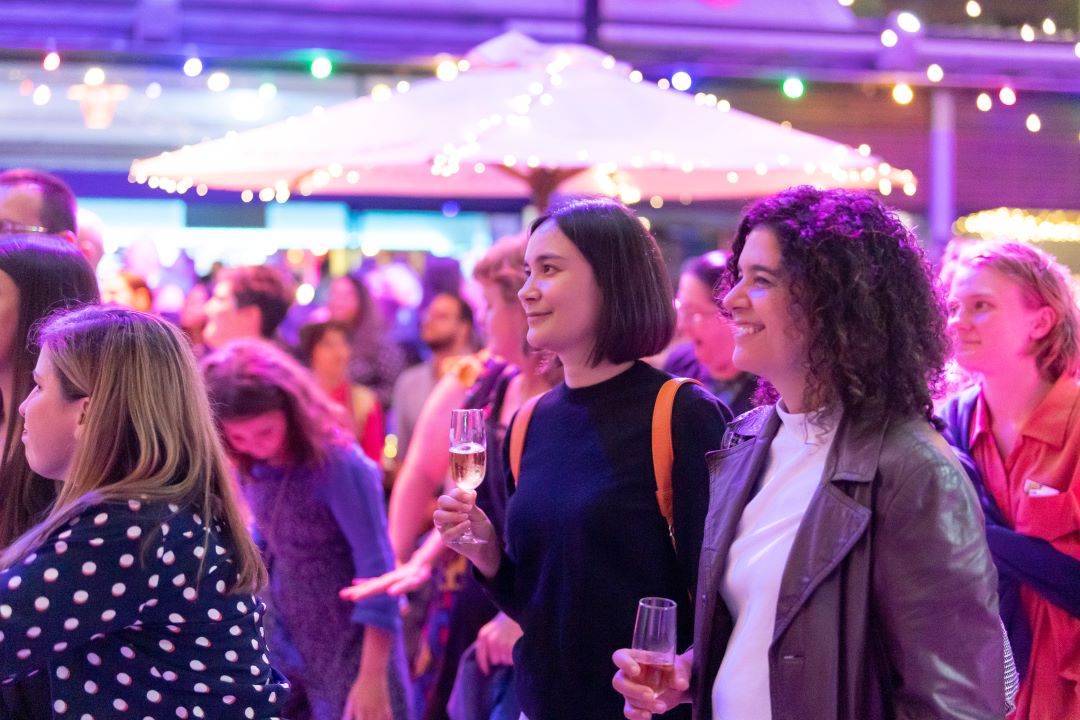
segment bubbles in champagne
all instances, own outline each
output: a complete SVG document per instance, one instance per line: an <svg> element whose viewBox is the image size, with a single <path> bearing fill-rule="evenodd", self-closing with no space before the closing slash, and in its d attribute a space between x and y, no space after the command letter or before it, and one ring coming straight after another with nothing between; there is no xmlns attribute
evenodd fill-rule
<svg viewBox="0 0 1080 720"><path fill-rule="evenodd" d="M486 462L486 448L478 443L465 443L451 448L450 453L450 462L451 476L458 487L465 490L475 490L482 482L484 478Z"/></svg>

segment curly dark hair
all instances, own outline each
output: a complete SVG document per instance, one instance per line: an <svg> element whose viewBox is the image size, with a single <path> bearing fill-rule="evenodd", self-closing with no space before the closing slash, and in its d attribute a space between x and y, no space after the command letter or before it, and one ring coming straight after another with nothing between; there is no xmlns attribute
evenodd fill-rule
<svg viewBox="0 0 1080 720"><path fill-rule="evenodd" d="M722 287L730 288L739 280L738 261L750 231L762 225L775 233L781 249L781 268L793 297L792 312L808 340L806 407L840 406L845 411L873 421L914 414L933 418L932 396L942 381L943 368L949 355L944 300L922 250L913 234L892 211L867 192L797 186L757 202L746 210L737 230ZM764 397L775 401L775 390L764 388Z"/></svg>

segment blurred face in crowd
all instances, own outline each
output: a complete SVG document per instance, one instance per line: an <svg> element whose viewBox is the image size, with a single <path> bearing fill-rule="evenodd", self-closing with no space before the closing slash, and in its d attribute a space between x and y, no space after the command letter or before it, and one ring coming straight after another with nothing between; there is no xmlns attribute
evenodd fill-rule
<svg viewBox="0 0 1080 720"><path fill-rule="evenodd" d="M327 301L327 307L331 320L352 324L361 313L361 300L351 280L340 276L331 283L329 295Z"/></svg>
<svg viewBox="0 0 1080 720"><path fill-rule="evenodd" d="M216 283L212 294L205 307L207 321L203 331L203 337L206 344L213 348L218 348L232 340L244 337L260 337L260 309L254 305L238 308L229 281L224 280Z"/></svg>
<svg viewBox="0 0 1080 720"><path fill-rule="evenodd" d="M486 282L481 285L485 306L485 314L484 318L488 349L497 356L512 360L517 358L522 353L525 340L525 314L520 302L506 300L502 287L497 283Z"/></svg>
<svg viewBox="0 0 1080 720"><path fill-rule="evenodd" d="M959 365L967 371L988 374L1007 372L1022 362L1036 362L1031 354L1032 342L1043 337L1052 329L1054 314L1048 307L1033 308L1025 301L1021 287L999 271L986 267L972 267L960 263L953 276L948 302L949 310L948 327L954 343L954 356Z"/></svg>
<svg viewBox="0 0 1080 720"><path fill-rule="evenodd" d="M713 299L713 291L694 274L685 272L680 278L677 294L677 310L678 332L692 342L697 360L716 378L727 378L738 372L731 361L734 348L734 336L732 324L719 313Z"/></svg>
<svg viewBox="0 0 1080 720"><path fill-rule="evenodd" d="M345 333L335 328L328 328L323 334L320 340L311 348L311 370L320 381L320 383L327 382L337 385L346 380L351 353L351 347Z"/></svg>
<svg viewBox="0 0 1080 720"><path fill-rule="evenodd" d="M565 364L568 360L585 365L593 349L602 303L602 294L594 273L588 261L569 238L560 230L556 222L552 220L542 224L529 238L525 256L528 278L518 295L526 311L529 345L556 353Z"/></svg>
<svg viewBox="0 0 1080 720"><path fill-rule="evenodd" d="M62 481L67 478L82 431L81 419L90 401L86 398L71 400L64 395L59 378L52 361L50 350L46 347L41 350L33 375L35 387L18 408L24 420L22 439L28 464L34 472L48 479Z"/></svg>
<svg viewBox="0 0 1080 720"><path fill-rule="evenodd" d="M13 185L11 186L0 186L0 231L9 232L25 232L43 225L43 220L41 216L43 200L40 192L28 185Z"/></svg>
<svg viewBox="0 0 1080 720"><path fill-rule="evenodd" d="M465 344L470 330L469 326L461 316L459 301L450 294L438 294L431 302L423 315L420 327L420 340L435 352L452 350Z"/></svg>
<svg viewBox="0 0 1080 720"><path fill-rule="evenodd" d="M281 410L274 410L254 416L227 420L222 422L223 433L227 442L234 452L245 455L254 461L279 466L287 463L286 443L287 423L285 412Z"/></svg>
<svg viewBox="0 0 1080 720"><path fill-rule="evenodd" d="M733 363L737 368L763 377L774 385L784 399L786 408L800 413L806 382L807 342L792 313L791 292L781 267L782 256L779 242L773 230L759 225L749 233L738 260L739 280L724 298L723 305L732 315L735 341Z"/></svg>
<svg viewBox="0 0 1080 720"><path fill-rule="evenodd" d="M118 274L113 276L102 283L101 290L102 303L118 305L143 312L150 312L152 303L149 296L145 291L137 292L130 286L123 276Z"/></svg>
<svg viewBox="0 0 1080 720"><path fill-rule="evenodd" d="M20 296L19 290L14 281L7 273L0 271L0 369L10 367L15 355L16 345L16 337L19 320ZM7 388L0 388L0 396L6 391L11 391Z"/></svg>

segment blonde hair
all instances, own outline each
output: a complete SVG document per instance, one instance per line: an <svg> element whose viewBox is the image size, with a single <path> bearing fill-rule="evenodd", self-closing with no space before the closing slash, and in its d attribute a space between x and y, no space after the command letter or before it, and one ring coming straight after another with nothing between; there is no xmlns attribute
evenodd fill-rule
<svg viewBox="0 0 1080 720"><path fill-rule="evenodd" d="M1054 325L1044 337L1033 341L1030 351L1043 378L1053 383L1064 373L1076 374L1080 358L1080 312L1074 286L1068 271L1046 252L1030 245L1008 242L979 244L956 260L957 264L977 269L986 268L996 270L1018 286L1029 309L1050 308L1055 314Z"/></svg>
<svg viewBox="0 0 1080 720"><path fill-rule="evenodd" d="M525 250L528 238L526 234L520 233L516 235L505 236L496 241L477 263L472 276L480 283L494 285L499 289L505 302L511 305L518 302L517 293L525 283Z"/></svg>
<svg viewBox="0 0 1080 720"><path fill-rule="evenodd" d="M220 521L234 544L236 576L232 592L254 592L266 583L267 572L236 505L225 453L215 429L201 375L184 335L160 318L124 308L93 306L52 316L37 331L38 344L49 351L62 391L68 400L90 398L83 422L84 431L57 499L45 519L18 539L0 558L0 568L9 567L42 543L51 533L87 507L103 501L137 498L195 508L205 519L206 528Z"/></svg>

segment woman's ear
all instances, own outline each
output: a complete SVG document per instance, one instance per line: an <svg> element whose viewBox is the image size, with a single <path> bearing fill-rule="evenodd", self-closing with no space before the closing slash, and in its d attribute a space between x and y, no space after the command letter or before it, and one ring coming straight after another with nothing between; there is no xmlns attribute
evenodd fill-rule
<svg viewBox="0 0 1080 720"><path fill-rule="evenodd" d="M82 433L86 425L88 411L91 398L87 397L77 401L79 406L78 408L79 416L78 423L75 430L76 439L81 438Z"/></svg>
<svg viewBox="0 0 1080 720"><path fill-rule="evenodd" d="M1057 321L1057 314L1051 306L1044 305L1036 311L1031 327L1030 339L1034 341L1039 340L1047 336L1051 331Z"/></svg>

